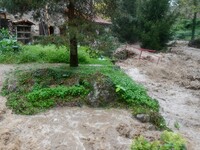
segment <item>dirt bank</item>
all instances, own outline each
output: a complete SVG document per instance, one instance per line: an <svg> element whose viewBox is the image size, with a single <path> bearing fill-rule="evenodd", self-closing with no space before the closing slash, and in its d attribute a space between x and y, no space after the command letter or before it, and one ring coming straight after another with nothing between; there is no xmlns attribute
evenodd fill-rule
<svg viewBox="0 0 200 150"><path fill-rule="evenodd" d="M5 106L6 98L0 96L0 149L5 150L73 150L101 150L129 150L133 138L142 135L152 140L159 138L160 132L153 130L151 124L143 124L132 118L131 113L125 110L109 109L94 109L86 107L78 108L63 107L59 107L38 115L30 116L15 115ZM7 71L18 66L13 67L8 65L0 65L0 82L2 83ZM36 65L26 65L28 68ZM46 67L46 64L42 65ZM38 67L43 67L39 65Z"/></svg>
<svg viewBox="0 0 200 150"><path fill-rule="evenodd" d="M170 128L184 135L188 139L189 143L189 150L198 150L200 146L200 49L190 48L183 44L179 44L175 47L173 47L170 53L166 53L160 54L162 56L162 60L157 66L156 61L150 62L148 59L138 60L138 54L126 60L117 63L120 67L124 69L127 74L132 78L138 82L143 84L148 90L149 95L158 100L161 106L161 112ZM145 57L148 58L154 58L150 55L146 54ZM134 49L133 51L138 51Z"/></svg>

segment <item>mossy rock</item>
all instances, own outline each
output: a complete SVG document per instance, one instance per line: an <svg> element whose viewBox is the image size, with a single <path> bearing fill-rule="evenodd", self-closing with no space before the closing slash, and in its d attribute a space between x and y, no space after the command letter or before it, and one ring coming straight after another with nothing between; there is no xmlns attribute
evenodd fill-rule
<svg viewBox="0 0 200 150"><path fill-rule="evenodd" d="M90 106L97 107L104 106L111 103L116 101L117 100L117 96L115 90L113 82L106 76L100 73L94 73L89 80L89 82L92 87L92 89L87 98L87 102Z"/></svg>
<svg viewBox="0 0 200 150"><path fill-rule="evenodd" d="M193 40L189 42L188 46L196 48L200 48L200 39L195 39L197 40Z"/></svg>

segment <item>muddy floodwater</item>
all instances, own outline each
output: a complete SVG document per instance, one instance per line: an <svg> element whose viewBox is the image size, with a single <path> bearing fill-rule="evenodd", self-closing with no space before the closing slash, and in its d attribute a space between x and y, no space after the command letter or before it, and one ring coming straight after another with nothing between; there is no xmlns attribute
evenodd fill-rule
<svg viewBox="0 0 200 150"><path fill-rule="evenodd" d="M3 150L129 150L133 138L142 135L152 140L159 138L160 132L152 130L152 124L143 124L133 118L130 112L126 110L114 109L97 109L85 107L77 107L73 108L69 107L58 107L43 113L31 116L17 115L12 113L5 105L6 101L5 97L0 96L0 149ZM0 65L0 81L1 83L9 70L18 66Z"/></svg>
<svg viewBox="0 0 200 150"><path fill-rule="evenodd" d="M160 112L164 117L168 126L176 132L181 133L188 141L188 150L200 150L200 49L191 48L184 44L179 44L172 48L171 52L167 53L161 53L162 59L158 65L156 60L153 62L148 60L156 58L154 54L150 54L146 53L144 60L137 60L138 56L136 55L123 61L117 63L132 79L141 84L148 90L148 94L152 97L158 100L160 105ZM132 48L132 52L137 52L137 49Z"/></svg>

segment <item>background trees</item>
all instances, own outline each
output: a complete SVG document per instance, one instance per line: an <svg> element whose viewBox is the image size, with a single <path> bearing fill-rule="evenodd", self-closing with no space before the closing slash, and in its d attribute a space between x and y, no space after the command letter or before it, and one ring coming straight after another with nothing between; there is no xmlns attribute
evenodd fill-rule
<svg viewBox="0 0 200 150"><path fill-rule="evenodd" d="M0 4L5 7L9 11L13 13L19 12L24 13L29 11L34 10L36 17L42 11L47 10L50 14L59 13L63 14L66 21L64 27L66 30L66 38L70 44L68 44L70 47L70 66L74 67L78 66L78 58L77 47L78 43L90 43L91 46L98 45L99 43L103 44L98 48L102 48L104 44L108 46L105 50L109 50L110 48L108 43L99 42L97 40L103 39L108 42L112 43L113 38L108 38L108 33L104 34L99 34L99 31L103 32L103 29L99 29L99 28L94 22L94 18L98 16L105 18L111 17L113 26L112 25L112 30L119 39L120 41L124 42L133 43L139 41L142 47L150 49L161 50L165 48L167 42L171 39L172 35L172 27L175 21L176 16L175 11L179 7L179 14L190 14L190 19L193 14L192 33L192 39L194 39L196 26L196 19L200 10L199 7L199 0L158 0L89 0L51 0L47 1L43 0L0 0ZM106 38L100 38L100 35L105 35Z"/></svg>
<svg viewBox="0 0 200 150"><path fill-rule="evenodd" d="M178 1L179 5L179 10L181 17L186 19L190 19L192 20L192 24L191 29L192 29L191 40L194 40L195 39L195 35L197 23L197 18L198 14L200 11L200 1L198 0L180 0Z"/></svg>
<svg viewBox="0 0 200 150"><path fill-rule="evenodd" d="M157 50L161 50L165 48L166 44L170 39L172 34L171 33L171 28L175 20L175 16L171 10L170 5L168 0L162 0L156 1L158 0L148 0L144 1L141 1L139 18L140 26L140 36L141 46L145 48L153 49Z"/></svg>
<svg viewBox="0 0 200 150"><path fill-rule="evenodd" d="M80 33L84 33L85 37L87 37L87 35L85 31L89 31L87 25L89 25L97 15L101 15L108 16L111 14L115 7L116 0L47 0L49 1L43 0L1 0L1 5L6 8L9 12L13 13L17 13L18 12L23 13L34 10L34 11L36 15L40 14L40 10L41 11L47 8L49 13L62 13L66 20L67 24L66 28L68 32L67 36L68 36L69 40L70 50L70 66L73 67L77 67L78 65L78 49L77 51L78 39ZM94 28L90 28L89 34L90 33L96 29ZM91 33L90 36L92 35Z"/></svg>
<svg viewBox="0 0 200 150"><path fill-rule="evenodd" d="M159 50L163 49L166 45L167 41L170 39L171 35L171 28L174 22L175 18L173 13L170 8L170 4L168 0L121 0L118 4L118 12L116 15L113 19L113 31L120 37L121 41L126 41L132 43L138 41L140 41L143 48L147 48L152 49Z"/></svg>
<svg viewBox="0 0 200 150"><path fill-rule="evenodd" d="M136 0L119 0L118 3L116 12L113 17L112 20L113 25L112 29L121 42L124 42L133 43L137 41L138 41L138 26L137 9L138 5Z"/></svg>

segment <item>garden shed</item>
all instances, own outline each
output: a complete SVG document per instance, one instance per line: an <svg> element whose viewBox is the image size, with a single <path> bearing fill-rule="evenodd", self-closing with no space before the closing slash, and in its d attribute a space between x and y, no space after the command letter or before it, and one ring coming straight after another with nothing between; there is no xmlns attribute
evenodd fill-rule
<svg viewBox="0 0 200 150"><path fill-rule="evenodd" d="M17 38L17 40L25 44L30 43L32 41L32 37L31 26L36 24L34 24L34 23L28 20L20 20L18 21L13 21L13 27L14 27Z"/></svg>

